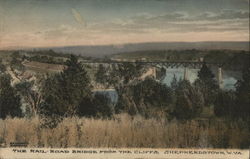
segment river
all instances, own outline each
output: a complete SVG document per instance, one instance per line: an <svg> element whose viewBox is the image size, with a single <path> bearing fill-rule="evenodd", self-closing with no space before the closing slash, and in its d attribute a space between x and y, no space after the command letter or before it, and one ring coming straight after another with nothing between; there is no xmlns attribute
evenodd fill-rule
<svg viewBox="0 0 250 159"><path fill-rule="evenodd" d="M222 69L222 89L230 90L234 90L236 82L240 79L241 75L242 74L238 71L227 71L229 70L223 71ZM167 84L169 87L171 83L175 75L178 81L179 80L184 78L184 68L167 68L166 71L166 75L163 81L163 83ZM199 69L193 69L189 68L187 71L188 79L192 84L198 77L198 73ZM216 78L217 78L217 69L215 68L211 68L212 71Z"/></svg>
<svg viewBox="0 0 250 159"><path fill-rule="evenodd" d="M222 89L227 90L235 90L235 85L237 81L241 78L241 73L238 71L223 71L222 69ZM178 79L176 80L180 80L184 78L184 68L167 68L166 71L166 75L163 81L166 85L170 86L174 76ZM109 89L107 90L95 91L97 92L106 94L111 100L111 102L114 106L116 104L118 100L118 96L115 90L113 89ZM189 69L187 71L188 79L192 84L198 77L198 73L199 69ZM217 74L217 69L215 68L211 68L212 71L216 78Z"/></svg>

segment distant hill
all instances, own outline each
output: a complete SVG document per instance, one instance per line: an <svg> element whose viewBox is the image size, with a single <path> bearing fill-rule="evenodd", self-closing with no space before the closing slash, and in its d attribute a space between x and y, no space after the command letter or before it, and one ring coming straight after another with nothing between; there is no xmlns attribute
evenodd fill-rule
<svg viewBox="0 0 250 159"><path fill-rule="evenodd" d="M117 45L84 45L74 46L52 47L47 47L37 48L25 47L19 48L21 47L16 47L4 49L5 50L46 50L51 49L59 53L68 53L85 56L94 57L102 57L109 56L114 54L131 52L149 50L189 50L193 49L204 50L212 50L210 49L217 50L221 49L232 50L242 50L249 51L249 41L235 42L231 41L233 42L156 42L140 43L136 43Z"/></svg>
<svg viewBox="0 0 250 159"><path fill-rule="evenodd" d="M113 54L130 52L146 50L177 50L194 49L207 50L213 49L218 49L239 50L244 50L249 51L249 42L156 42L154 43L137 43L133 44L115 45L108 45L86 46L71 46L59 47L45 48L48 49L52 49L57 52L69 53L78 54L83 56L100 57L108 56Z"/></svg>

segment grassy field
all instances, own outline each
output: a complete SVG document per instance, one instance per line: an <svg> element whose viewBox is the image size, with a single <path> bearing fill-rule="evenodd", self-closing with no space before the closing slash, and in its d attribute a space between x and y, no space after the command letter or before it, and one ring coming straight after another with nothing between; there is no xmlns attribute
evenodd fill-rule
<svg viewBox="0 0 250 159"><path fill-rule="evenodd" d="M139 147L162 148L183 148L187 147L202 148L245 148L249 146L249 142L250 136L249 129L245 128L244 124L237 122L232 122L227 124L223 122L207 123L202 123L195 121L181 122L173 120L174 121L169 122L162 119L146 119L140 116L132 117L125 114L115 116L112 120L101 119L79 118L65 118L56 128L50 129L40 127L40 122L38 118L29 119L19 118L8 118L4 120L0 120L0 142L2 146L8 146L10 142L28 142L30 147L112 147Z"/></svg>
<svg viewBox="0 0 250 159"><path fill-rule="evenodd" d="M24 62L23 64L26 68L30 70L34 70L38 72L44 71L49 72L58 72L62 71L64 67L63 65L53 64L44 63L32 61L30 62Z"/></svg>

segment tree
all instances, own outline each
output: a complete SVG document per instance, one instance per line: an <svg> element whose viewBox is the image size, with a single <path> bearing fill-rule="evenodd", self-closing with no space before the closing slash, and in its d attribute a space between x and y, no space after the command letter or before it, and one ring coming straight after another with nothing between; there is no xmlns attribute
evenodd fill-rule
<svg viewBox="0 0 250 159"><path fill-rule="evenodd" d="M24 102L28 104L28 110L26 111L30 111L32 117L33 116L37 116L41 102L42 101L41 94L39 90L35 90L33 84L34 86L34 81L31 82L27 81L22 81L15 86L21 97L23 98Z"/></svg>
<svg viewBox="0 0 250 159"><path fill-rule="evenodd" d="M23 65L21 60L17 58L16 57L15 55L13 58L12 56L12 59L10 63L10 68L11 66L12 71L17 70L21 72L24 72L25 70L25 69L24 65Z"/></svg>
<svg viewBox="0 0 250 159"><path fill-rule="evenodd" d="M242 73L242 79L238 81L236 87L237 105L237 109L235 110L238 117L247 118L249 118L250 110L250 65L249 63L245 65L243 70ZM250 54L249 56L249 61L250 59Z"/></svg>
<svg viewBox="0 0 250 159"><path fill-rule="evenodd" d="M62 72L61 77L60 79L59 77L59 83L61 84L62 94L65 101L68 106L69 107L70 107L72 111L76 110L77 107L83 97L90 97L92 93L91 90L90 79L87 72L84 68L80 62L78 62L78 58L75 56L71 55L70 59L66 61L66 64L67 68Z"/></svg>
<svg viewBox="0 0 250 159"><path fill-rule="evenodd" d="M178 85L178 81L176 75L174 73L174 76L171 82L171 84L170 84L172 89L175 90L177 89L179 84Z"/></svg>
<svg viewBox="0 0 250 159"><path fill-rule="evenodd" d="M96 92L92 98L86 98L82 100L79 106L78 111L78 115L80 116L95 117L102 118L111 117L113 113L112 107L111 106L111 102L109 97L101 92Z"/></svg>
<svg viewBox="0 0 250 159"><path fill-rule="evenodd" d="M156 79L157 79L162 82L163 82L164 78L165 80L166 74L166 68L162 67L161 68L157 68L156 71Z"/></svg>
<svg viewBox="0 0 250 159"><path fill-rule="evenodd" d="M124 112L129 114L131 115L135 115L139 113L139 112L141 113L145 112L145 106L143 105L137 105L134 100L133 97L133 89L131 87L133 86L128 86L124 87L120 87L119 89L116 89L118 95L118 99L117 103L115 107L115 112L118 113Z"/></svg>
<svg viewBox="0 0 250 159"><path fill-rule="evenodd" d="M108 78L108 83L114 87L116 88L123 87L130 84L131 83L138 80L138 78L142 75L145 70L145 66L139 63L122 63L120 64L114 64L111 66L111 70L108 74L109 80Z"/></svg>
<svg viewBox="0 0 250 159"><path fill-rule="evenodd" d="M1 74L5 73L6 69L6 66L2 63L2 59L0 59L0 74Z"/></svg>
<svg viewBox="0 0 250 159"><path fill-rule="evenodd" d="M176 94L175 92L176 97L176 101L174 109L173 114L177 119L184 120L192 119L199 116L201 113L204 105L204 101L203 97L201 93L197 88L192 86L189 81L184 80L180 82L179 83L178 87L176 90Z"/></svg>
<svg viewBox="0 0 250 159"><path fill-rule="evenodd" d="M108 87L109 83L108 84L108 79L109 79L107 71L103 65L101 63L98 67L98 69L95 75L95 81L100 84L101 84L106 87Z"/></svg>
<svg viewBox="0 0 250 159"><path fill-rule="evenodd" d="M63 72L58 74L49 76L44 82L42 92L44 101L41 106L42 114L49 115L56 114L60 116L73 116L77 114L77 110L81 101L86 98L90 98L91 94L91 89L90 80L86 70L84 69L82 65L78 60L76 56L71 55L70 59L66 61L66 67Z"/></svg>
<svg viewBox="0 0 250 159"><path fill-rule="evenodd" d="M62 94L63 88L60 86L63 85L59 82L59 78L61 78L60 74L56 74L54 75L48 75L48 76L44 81L42 85L42 95L43 101L41 104L41 112L40 110L41 115L50 116L56 114L60 116L64 116L65 113L67 113L67 106L64 101L66 99L64 99Z"/></svg>
<svg viewBox="0 0 250 159"><path fill-rule="evenodd" d="M22 113L21 107L20 98L15 90L11 85L11 79L9 75L3 74L5 75L0 75L0 118L1 118L5 119L7 116L16 117L21 117Z"/></svg>
<svg viewBox="0 0 250 159"><path fill-rule="evenodd" d="M148 116L153 109L165 113L168 107L172 102L172 90L168 87L162 83L158 82L151 78L147 78L145 80L129 86L123 91L127 91L122 94L119 105L116 107L116 111L120 112L123 111L127 112L131 115L134 115L138 113L145 116Z"/></svg>
<svg viewBox="0 0 250 159"><path fill-rule="evenodd" d="M11 55L12 58L21 58L21 55L19 51L14 51Z"/></svg>
<svg viewBox="0 0 250 159"><path fill-rule="evenodd" d="M111 103L110 99L106 94L100 93L96 92L98 93L95 93L93 101L93 105L95 106L96 112L96 116L99 117L105 118L106 117L111 117L113 113L112 106L111 108Z"/></svg>
<svg viewBox="0 0 250 159"><path fill-rule="evenodd" d="M211 70L207 67L206 63L203 63L202 67L198 73L198 78L195 82L194 85L198 88L199 88L204 98L205 106L209 106L213 104L216 97L217 93L219 89L219 86L216 80L214 75Z"/></svg>
<svg viewBox="0 0 250 159"><path fill-rule="evenodd" d="M105 77L108 77L107 81L108 85L114 87L116 91L118 96L118 101L115 109L118 114L122 109L124 112L126 103L127 103L127 107L126 106L127 111L131 111L130 114L136 114L137 110L135 109L137 109L134 102L132 98L130 86L133 85L139 81L139 78L145 70L145 69L144 65L134 62L136 63L127 63L115 64L111 65L111 69L107 72L107 76ZM132 106L134 108L128 108L128 107Z"/></svg>
<svg viewBox="0 0 250 159"><path fill-rule="evenodd" d="M203 63L203 64L199 72L198 73L198 78L203 81L207 82L211 82L211 79L214 79L215 77L211 70L207 67L206 63Z"/></svg>
<svg viewBox="0 0 250 159"><path fill-rule="evenodd" d="M143 98L145 104L157 107L160 107L165 106L171 103L172 99L172 92L170 88L164 84L158 82L151 78L148 78L143 81L139 83L134 86L134 97L138 99L135 101L139 101L139 98Z"/></svg>
<svg viewBox="0 0 250 159"><path fill-rule="evenodd" d="M236 111L235 107L236 97L235 92L231 91L225 91L221 90L218 94L217 97L215 101L214 108L214 112L216 116L221 117L230 117L230 118L235 116L235 111Z"/></svg>
<svg viewBox="0 0 250 159"><path fill-rule="evenodd" d="M12 59L10 63L10 68L14 76L21 81L22 79L21 74L22 76L25 71L25 67L22 63L22 60L16 57L19 57L19 53L17 54L12 54Z"/></svg>

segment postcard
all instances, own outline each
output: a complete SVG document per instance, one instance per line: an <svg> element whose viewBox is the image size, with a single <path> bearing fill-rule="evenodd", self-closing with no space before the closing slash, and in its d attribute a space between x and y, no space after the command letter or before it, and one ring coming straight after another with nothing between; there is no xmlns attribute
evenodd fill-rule
<svg viewBox="0 0 250 159"><path fill-rule="evenodd" d="M149 159L153 158L170 159L249 159L250 135L250 94L249 0L102 0L0 0L0 159L79 159L83 158L104 159L108 158L125 159L134 158Z"/></svg>

